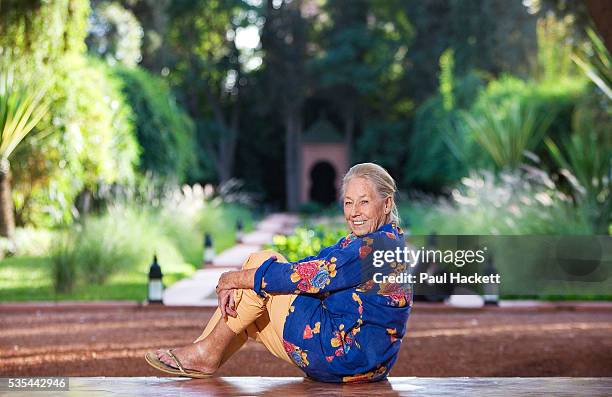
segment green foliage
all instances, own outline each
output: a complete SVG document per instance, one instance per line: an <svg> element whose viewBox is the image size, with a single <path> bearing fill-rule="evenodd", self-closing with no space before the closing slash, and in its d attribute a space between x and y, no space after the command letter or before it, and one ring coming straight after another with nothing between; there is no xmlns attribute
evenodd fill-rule
<svg viewBox="0 0 612 397"><path fill-rule="evenodd" d="M520 163L524 150L530 150L541 156L545 152L541 143L544 136L565 136L571 129L571 119L574 108L584 95L586 87L585 80L563 78L556 81L547 81L539 83L525 81L506 75L497 80L491 81L464 115L470 135L472 133L497 167L516 167Z"/></svg>
<svg viewBox="0 0 612 397"><path fill-rule="evenodd" d="M455 72L457 76L462 76L475 69L496 76L504 72L526 77L529 73L530 62L536 57L536 18L526 12L526 8L521 1L485 0L429 0L427 1L402 1L399 6L406 12L415 32L415 36L408 47L409 68L405 76L405 90L409 91L409 95L420 104L437 90L439 82L438 69L440 57L445 50L452 48L454 52Z"/></svg>
<svg viewBox="0 0 612 397"><path fill-rule="evenodd" d="M523 171L503 172L498 176L488 171L474 172L468 177L462 179L461 184L456 186L450 199L422 199L413 202L408 206L400 206L401 215L417 219L417 230L427 234L434 232L438 234L483 234L518 235L541 234L592 234L593 231L583 213L575 208L570 198L562 193L545 172L532 168L527 168Z"/></svg>
<svg viewBox="0 0 612 397"><path fill-rule="evenodd" d="M364 129L355 146L355 157L358 161L369 162L375 162L385 168L400 180L403 170L398 166L404 163L406 155L405 149L408 143L410 125L405 121L397 121L371 120L364 125Z"/></svg>
<svg viewBox="0 0 612 397"><path fill-rule="evenodd" d="M150 172L163 180L172 179L179 183L184 182L188 173L195 174L194 167L195 161L194 124L186 113L181 109L166 83L162 80L139 68L116 67L113 72L122 81L122 88L133 111L133 119L139 143L143 150L140 159L140 169L143 173Z"/></svg>
<svg viewBox="0 0 612 397"><path fill-rule="evenodd" d="M469 108L477 97L484 84L482 79L477 73L471 73L461 78L453 79L452 92L447 95L452 95L454 108L446 110L442 94L434 96L417 108L408 145L408 153L404 169L403 184L409 186L432 191L441 191L443 187L456 182L463 176L467 174L468 168L476 168L483 164L483 160L472 138L465 128L459 113L464 109Z"/></svg>
<svg viewBox="0 0 612 397"><path fill-rule="evenodd" d="M86 41L90 52L102 57L111 65L118 63L128 66L134 66L142 60L141 51L141 44L143 36L143 30L140 24L132 12L123 7L117 2L100 2L93 8L90 23L89 34Z"/></svg>
<svg viewBox="0 0 612 397"><path fill-rule="evenodd" d="M14 170L15 180L14 198L19 220L37 226L51 226L70 223L75 215L73 207L74 198L82 189L87 188L95 192L99 183L131 183L134 179L134 168L138 161L139 150L132 125L132 112L122 95L118 81L110 74L108 66L99 61L84 58L79 55L68 55L52 69L55 79L47 94L51 100L50 115L42 120L37 129L41 131L41 138L26 140L15 154Z"/></svg>
<svg viewBox="0 0 612 397"><path fill-rule="evenodd" d="M81 224L74 224L65 235L60 235L51 256L54 264L56 285L61 292L69 292L70 288L63 289L62 284L64 279L69 280L72 286L76 284L105 284L113 275L139 273L146 274L154 252L158 255L163 272L180 273L189 273L202 262L203 243L202 239L205 231L212 232L214 245L217 251L226 249L235 242L235 231L234 226L237 219L242 219L248 229L251 224L250 214L246 210L230 205L223 204L218 200L200 200L202 192L186 187L182 192L176 191L168 195L160 207L139 207L118 203L111 205L104 214L85 218Z"/></svg>
<svg viewBox="0 0 612 397"><path fill-rule="evenodd" d="M14 239L17 250L16 254L20 256L44 256L48 254L53 243L56 237L57 232L53 230L47 229L28 227L18 227L15 231L15 235Z"/></svg>
<svg viewBox="0 0 612 397"><path fill-rule="evenodd" d="M66 234L61 234L63 235L54 242L54 248L51 253L52 275L53 285L56 293L68 293L72 291L77 281L78 263L78 257L73 245L72 239Z"/></svg>
<svg viewBox="0 0 612 397"><path fill-rule="evenodd" d="M454 84L454 50L451 48L444 51L440 57L440 74L439 81L440 79L439 88L442 97L444 110L449 111L454 108L453 86Z"/></svg>
<svg viewBox="0 0 612 397"><path fill-rule="evenodd" d="M2 23L0 23L0 48L2 52L11 51L16 57L28 57L28 70L36 70L59 61L67 54L83 54L85 50L85 41L89 10L89 0L65 0L43 1L4 0L1 5Z"/></svg>
<svg viewBox="0 0 612 397"><path fill-rule="evenodd" d="M15 149L47 113L49 106L49 100L45 98L46 85L36 86L29 78L24 79L25 74L17 75L10 61L9 57L5 55L0 63L0 160L2 169Z"/></svg>
<svg viewBox="0 0 612 397"><path fill-rule="evenodd" d="M602 40L592 29L588 29L587 34L589 38L589 45L591 54L589 57L589 51L583 50L571 55L572 59L583 71L592 82L596 84L609 99L612 99L612 58L610 54Z"/></svg>
<svg viewBox="0 0 612 397"><path fill-rule="evenodd" d="M573 47L572 27L572 20L571 16L567 16L562 19L558 19L552 14L548 14L546 17L538 19L537 26L538 54L538 69L536 73L538 80L543 81L558 81L559 79L571 77L576 75L576 69L571 59Z"/></svg>
<svg viewBox="0 0 612 397"><path fill-rule="evenodd" d="M532 151L540 142L555 116L553 112L542 112L535 108L516 100L509 103L507 107L486 104L475 114L465 113L465 120L476 142L489 154L496 165L501 169L509 168L516 169L523 161L525 151Z"/></svg>
<svg viewBox="0 0 612 397"><path fill-rule="evenodd" d="M142 302L146 298L147 290L147 272L124 272L116 274L110 277L105 284L100 285L85 283L80 280L74 282L71 289L66 289L61 292L56 291L53 274L54 266L51 257L18 256L4 259L0 261L0 302L31 301L60 301L67 300L71 301L94 300L130 300ZM192 273L173 272L171 267L165 265L163 283L167 287ZM68 286L68 281L63 284Z"/></svg>
<svg viewBox="0 0 612 397"><path fill-rule="evenodd" d="M577 123L573 134L558 146L551 138L546 138L546 144L553 158L560 169L560 173L569 181L572 187L580 209L584 211L594 230L599 233L606 233L612 215L612 198L610 185L612 180L612 138L608 130L600 135L590 122Z"/></svg>
<svg viewBox="0 0 612 397"><path fill-rule="evenodd" d="M329 229L321 225L314 228L303 228L305 227L296 228L294 233L290 236L277 235L273 239L273 243L268 247L282 254L289 261L296 261L304 258L308 256L316 255L324 248L335 244L342 237L346 234L344 230L339 228L335 229Z"/></svg>

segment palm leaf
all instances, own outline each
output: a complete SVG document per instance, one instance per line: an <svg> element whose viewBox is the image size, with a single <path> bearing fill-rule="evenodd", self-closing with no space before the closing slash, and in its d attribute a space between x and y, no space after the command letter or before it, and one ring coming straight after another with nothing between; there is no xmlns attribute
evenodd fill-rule
<svg viewBox="0 0 612 397"><path fill-rule="evenodd" d="M609 99L612 99L612 58L601 39L592 29L588 29L587 34L590 40L590 44L594 54L589 57L585 51L576 52L571 55L571 59L582 69L589 79L600 88Z"/></svg>
<svg viewBox="0 0 612 397"><path fill-rule="evenodd" d="M32 81L18 81L15 77L14 70L5 59L0 74L0 158L4 159L8 159L19 144L34 128L47 113L50 105L50 100L44 96L47 90L46 85L39 86L35 86Z"/></svg>

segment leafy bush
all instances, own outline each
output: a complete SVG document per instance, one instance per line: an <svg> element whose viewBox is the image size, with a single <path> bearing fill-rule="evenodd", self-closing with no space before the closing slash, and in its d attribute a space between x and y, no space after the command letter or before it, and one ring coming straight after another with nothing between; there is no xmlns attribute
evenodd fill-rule
<svg viewBox="0 0 612 397"><path fill-rule="evenodd" d="M194 139L194 125L188 115L177 103L167 84L161 79L152 75L140 68L116 67L113 73L121 79L123 91L133 110L133 120L136 130L138 141L143 150L140 159L140 169L143 173L150 172L164 179L173 178L179 183L185 182L188 171L195 175L193 168L196 163Z"/></svg>
<svg viewBox="0 0 612 397"><path fill-rule="evenodd" d="M78 276L78 261L72 237L64 233L55 241L53 249L51 253L52 275L54 288L56 293L69 293L74 289Z"/></svg>
<svg viewBox="0 0 612 397"><path fill-rule="evenodd" d="M462 176L466 175L470 168L484 165L484 161L467 131L460 116L460 111L470 107L484 84L482 79L477 73L470 73L462 78L453 80L451 91L447 87L442 93L431 98L422 104L416 111L412 133L409 140L408 153L404 169L403 184L407 186L415 186L422 189L437 192L447 185L456 183ZM452 85L447 81L446 86Z"/></svg>
<svg viewBox="0 0 612 397"><path fill-rule="evenodd" d="M219 252L232 246L236 240L236 224L238 220L242 221L245 232L252 227L253 220L249 209L241 205L225 203L220 196L214 197L214 189L209 185L203 188L198 183L193 186L184 185L181 189L175 189L167 193L158 211L157 219L164 233L174 244L188 262L197 265L201 263L203 255L203 240L205 232L211 234L215 251Z"/></svg>
<svg viewBox="0 0 612 397"><path fill-rule="evenodd" d="M148 270L153 254L157 254L164 274L190 274L202 261L204 231L212 233L216 251L220 251L234 244L236 220L241 219L248 230L252 222L248 209L231 204L225 204L218 197L214 199L212 187L203 188L197 185L167 190L156 204L142 205L116 198L101 215L89 215L80 223L75 224L53 244L56 248L51 254L57 275L54 279L58 290L69 292L73 285L104 284L112 275L138 273L145 274Z"/></svg>
<svg viewBox="0 0 612 397"><path fill-rule="evenodd" d="M192 267L184 264L184 260L172 243L163 233L153 214L146 210L141 211L117 205L111 208L108 213L101 216L91 216L85 219L82 224L75 224L67 233L57 245L59 251L52 252L53 263L60 270L59 274L68 273L74 273L73 278L82 284L104 284L110 276L118 272L124 273L137 272L146 273L153 254L157 252L161 262L174 270L189 271Z"/></svg>
<svg viewBox="0 0 612 397"><path fill-rule="evenodd" d="M340 228L330 229L320 225L314 228L303 228L305 227L296 228L294 234L287 236L279 235L273 237L273 244L266 246L280 253L289 261L296 261L308 256L316 255L325 247L333 245L342 237L346 234L345 230Z"/></svg>
<svg viewBox="0 0 612 397"><path fill-rule="evenodd" d="M47 229L27 227L18 227L15 232L15 244L17 248L17 255L22 256L46 256L49 252L57 233L53 230Z"/></svg>
<svg viewBox="0 0 612 397"><path fill-rule="evenodd" d="M523 161L524 152L532 151L540 142L555 116L553 112L542 112L537 107L522 103L517 100L513 100L504 107L485 103L478 111L466 112L464 118L474 139L489 155L498 168L503 169L507 168L516 169Z"/></svg>
<svg viewBox="0 0 612 397"><path fill-rule="evenodd" d="M527 81L508 75L503 75L500 79L491 81L480 94L475 102L469 109L469 113L474 116L485 113L492 107L505 111L511 107L513 103L519 103L521 108L533 109L536 119L546 119L550 113L554 112L555 116L546 130L546 135L555 137L560 136L566 136L571 129L572 114L575 106L586 93L586 80L582 78L560 78L556 80L549 80L541 82ZM540 154L545 152L543 145L538 145L535 150Z"/></svg>
<svg viewBox="0 0 612 397"><path fill-rule="evenodd" d="M53 99L48 117L43 119L38 127L39 133L25 140L15 153L14 169L14 198L18 219L21 223L41 227L51 227L61 224L70 224L78 214L73 205L74 199L80 191L86 188L95 192L100 183L131 183L134 179L134 167L138 160L139 148L134 136L131 111L120 90L117 80L110 75L108 66L99 61L72 55L64 58L62 64L55 67L53 85L47 93Z"/></svg>
<svg viewBox="0 0 612 397"><path fill-rule="evenodd" d="M594 100L590 98L578 107L574 114L573 131L571 136L564 139L559 139L557 143L550 138L546 138L546 144L554 161L558 167L560 173L569 183L573 195L578 207L582 210L596 232L605 234L612 215L612 195L611 191L612 175L612 136L609 132L612 127L612 121L608 109L598 109L597 102L597 95L593 95Z"/></svg>

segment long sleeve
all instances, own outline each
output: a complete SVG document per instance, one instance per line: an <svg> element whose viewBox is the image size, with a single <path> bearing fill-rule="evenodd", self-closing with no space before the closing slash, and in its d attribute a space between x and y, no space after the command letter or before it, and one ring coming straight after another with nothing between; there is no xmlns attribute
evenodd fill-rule
<svg viewBox="0 0 612 397"><path fill-rule="evenodd" d="M263 296L268 293L318 294L324 292L331 292L356 286L365 281L364 277L370 266L364 266L364 259L370 254L373 238L365 238L356 238L344 246L342 239L335 245L322 250L318 256L301 260L296 262L284 263L269 259L260 266L256 272L255 276L254 291Z"/></svg>

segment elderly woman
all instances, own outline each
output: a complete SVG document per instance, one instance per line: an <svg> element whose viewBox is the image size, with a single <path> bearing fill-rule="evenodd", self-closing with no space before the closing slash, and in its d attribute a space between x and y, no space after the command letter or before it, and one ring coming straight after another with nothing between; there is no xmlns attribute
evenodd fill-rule
<svg viewBox="0 0 612 397"><path fill-rule="evenodd" d="M373 249L402 250L405 244L394 199L396 188L393 178L381 167L372 163L354 165L344 177L342 188L344 214L350 233L332 246L322 249L318 255L304 258L296 262L288 262L278 253L270 250L252 254L243 265L242 270L223 273L217 288L219 306L203 332L192 344L179 348L147 353L145 357L150 365L167 373L197 378L210 376L251 337L262 343L273 355L298 367L315 380L330 382L376 381L386 377L397 358L412 303L412 292L409 286L374 282L373 272L398 273L406 269L401 263L392 263L388 266L372 266Z"/></svg>

